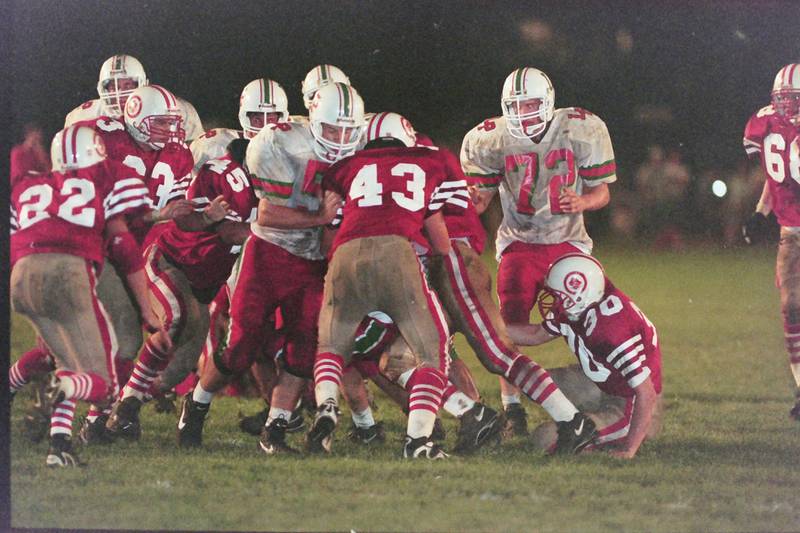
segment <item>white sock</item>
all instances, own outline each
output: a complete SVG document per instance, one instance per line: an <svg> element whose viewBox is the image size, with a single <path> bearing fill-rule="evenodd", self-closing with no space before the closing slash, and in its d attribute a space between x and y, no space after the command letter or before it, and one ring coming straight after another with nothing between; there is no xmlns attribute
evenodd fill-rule
<svg viewBox="0 0 800 533"><path fill-rule="evenodd" d="M476 402L460 391L456 391L445 401L442 407L448 413L457 418L461 417L466 412L474 406Z"/></svg>
<svg viewBox="0 0 800 533"><path fill-rule="evenodd" d="M509 395L505 395L501 394L501 399L503 407L506 408L511 404L520 404L520 396L517 394Z"/></svg>
<svg viewBox="0 0 800 533"><path fill-rule="evenodd" d="M213 399L214 393L204 390L199 382L195 387L192 398L194 402L199 403L206 404L210 404Z"/></svg>
<svg viewBox="0 0 800 533"><path fill-rule="evenodd" d="M74 397L76 393L75 388L75 383L70 376L61 376L59 379L59 388L64 394L64 399L70 399Z"/></svg>
<svg viewBox="0 0 800 533"><path fill-rule="evenodd" d="M351 415L354 425L359 428L368 428L376 424L375 422L371 408L368 405L365 410L358 413L354 410L351 413Z"/></svg>
<svg viewBox="0 0 800 533"><path fill-rule="evenodd" d="M407 435L412 438L429 437L432 433L436 417L436 414L425 409L414 409L409 413L407 428Z"/></svg>
<svg viewBox="0 0 800 533"><path fill-rule="evenodd" d="M315 397L317 405L320 406L329 401L333 402L338 407L339 384L329 380L325 380L315 384Z"/></svg>
<svg viewBox="0 0 800 533"><path fill-rule="evenodd" d="M292 411L275 407L270 407L267 420L265 425L269 425L274 419L282 418L288 422L291 419Z"/></svg>
<svg viewBox="0 0 800 533"><path fill-rule="evenodd" d="M542 408L557 422L573 420L574 415L579 412L572 403L563 393L559 388L551 393L547 399L541 403Z"/></svg>

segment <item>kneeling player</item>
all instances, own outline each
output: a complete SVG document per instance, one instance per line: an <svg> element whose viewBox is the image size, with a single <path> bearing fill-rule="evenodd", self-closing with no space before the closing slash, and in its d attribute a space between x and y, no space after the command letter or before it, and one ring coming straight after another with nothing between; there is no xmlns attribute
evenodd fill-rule
<svg viewBox="0 0 800 533"><path fill-rule="evenodd" d="M509 326L509 333L515 342L522 345L540 345L561 335L578 358L585 374L606 394L626 398L623 417L598 431L594 446L609 447L610 454L624 458L634 457L650 428L661 391L661 354L655 327L627 296L619 290L606 278L603 268L597 260L584 254L572 253L557 259L548 270L545 281L545 289L538 302L541 315L545 318L541 324Z"/></svg>

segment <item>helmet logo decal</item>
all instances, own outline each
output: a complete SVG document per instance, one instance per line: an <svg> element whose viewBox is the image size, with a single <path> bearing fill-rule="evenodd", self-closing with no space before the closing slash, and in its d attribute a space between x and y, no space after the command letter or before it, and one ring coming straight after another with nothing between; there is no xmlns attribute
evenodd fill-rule
<svg viewBox="0 0 800 533"><path fill-rule="evenodd" d="M141 98L137 95L133 95L128 99L125 110L128 117L133 118L137 117L140 113L142 108L142 102Z"/></svg>
<svg viewBox="0 0 800 533"><path fill-rule="evenodd" d="M567 292L573 295L583 292L587 286L587 281L586 277L582 272L576 271L572 271L567 274L564 279L564 287Z"/></svg>

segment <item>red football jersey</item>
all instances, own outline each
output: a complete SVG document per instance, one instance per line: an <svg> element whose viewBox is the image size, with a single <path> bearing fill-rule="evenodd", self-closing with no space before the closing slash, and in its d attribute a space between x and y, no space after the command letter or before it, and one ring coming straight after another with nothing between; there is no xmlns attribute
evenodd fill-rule
<svg viewBox="0 0 800 533"><path fill-rule="evenodd" d="M772 207L779 224L783 226L800 227L800 127L795 126L782 116L777 114L771 105L762 109L751 117L745 128L743 143L749 157L760 157L763 168L768 178L768 185L772 201Z"/></svg>
<svg viewBox="0 0 800 533"><path fill-rule="evenodd" d="M615 287L606 279L606 292L601 302L588 310L580 322L571 322L565 316L549 317L541 324L550 334L564 337L569 347L578 358L585 374L606 394L624 397L633 397L635 387L650 377L657 393L661 393L661 354L655 327L627 296Z"/></svg>
<svg viewBox="0 0 800 533"><path fill-rule="evenodd" d="M62 253L86 258L101 266L104 260L103 232L107 220L114 216L140 210L147 204L147 190L141 179L132 171L118 168L118 163L109 160L88 168L64 173L29 173L18 178L13 184L11 194L11 259L12 265L20 258L33 253Z"/></svg>
<svg viewBox="0 0 800 533"><path fill-rule="evenodd" d="M94 128L104 141L108 157L115 160L132 169L141 177L148 189L151 206L155 209L161 209L174 199L184 198L191 179L191 173L193 166L193 159L190 151L185 144L169 143L161 150L147 150L139 146L127 132L123 123L108 117L101 118L80 123ZM131 231L140 244L144 243L151 226L139 221L131 221ZM152 240L152 236L147 240Z"/></svg>
<svg viewBox="0 0 800 533"><path fill-rule="evenodd" d="M345 199L342 211L343 220L332 245L330 256L339 245L353 239L381 235L399 235L407 237L411 241L419 241L423 224L426 217L442 208L445 202L455 197L467 198L466 182L453 156L448 157L443 150L421 147L392 147L363 150L352 156L338 162L327 171L323 179L323 188L337 192Z"/></svg>
<svg viewBox="0 0 800 533"><path fill-rule="evenodd" d="M222 285L228 277L241 247L225 244L216 232L188 232L180 230L175 223L170 220L165 231L161 233L156 242L165 255L180 267L195 288L204 289ZM225 218L237 222L250 222L255 219L258 202L251 186L250 179L243 167L228 157L212 160L203 165L188 189L187 197L194 201L197 211L202 211L216 196L223 195L230 206L231 212Z"/></svg>

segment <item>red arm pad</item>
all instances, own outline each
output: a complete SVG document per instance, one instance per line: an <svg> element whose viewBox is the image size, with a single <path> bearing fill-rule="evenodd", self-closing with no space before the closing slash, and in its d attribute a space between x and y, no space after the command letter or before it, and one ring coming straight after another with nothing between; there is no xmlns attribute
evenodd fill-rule
<svg viewBox="0 0 800 533"><path fill-rule="evenodd" d="M136 272L144 268L144 260L138 244L132 234L128 231L112 235L107 245L106 253L109 260L120 270L126 275Z"/></svg>

